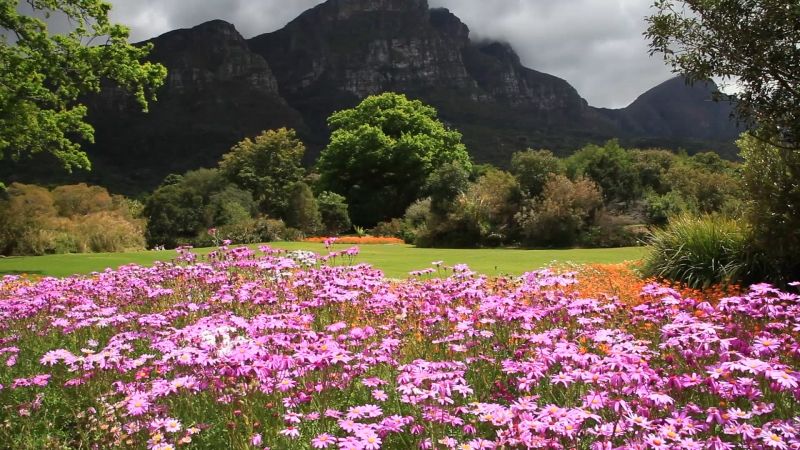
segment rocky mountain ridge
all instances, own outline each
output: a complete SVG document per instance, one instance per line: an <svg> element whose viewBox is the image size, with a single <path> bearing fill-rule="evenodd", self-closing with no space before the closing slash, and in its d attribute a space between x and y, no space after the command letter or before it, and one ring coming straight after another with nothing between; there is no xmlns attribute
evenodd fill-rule
<svg viewBox="0 0 800 450"><path fill-rule="evenodd" d="M122 91L107 88L101 96L89 99L90 120L97 129L96 144L87 147L96 169L88 174L77 174L64 181L88 180L131 195L155 188L166 175L214 165L220 156L243 137L281 126L296 128L309 147L307 162L311 163L327 140L326 118L334 111L354 106L364 97L386 91L401 92L435 106L444 122L461 131L473 159L504 166L513 152L526 148L549 148L564 155L590 142L600 142L615 137L630 145L728 151L739 130L729 119L730 104L710 102L714 84L686 86L681 78L670 80L643 95L627 108L615 110L591 107L567 81L525 67L508 43L471 41L468 27L447 9L430 9L426 0L329 0L305 12L279 30L245 40L233 25L217 19L189 29L175 30L148 41L155 46L150 58L168 67L168 78L149 114L141 114ZM11 169L10 180L35 176ZM38 176L53 180L53 176L42 172Z"/></svg>

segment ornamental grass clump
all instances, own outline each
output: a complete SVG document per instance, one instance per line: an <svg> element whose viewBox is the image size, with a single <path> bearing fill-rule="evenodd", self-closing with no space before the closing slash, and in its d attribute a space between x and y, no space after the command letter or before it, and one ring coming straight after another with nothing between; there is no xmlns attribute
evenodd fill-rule
<svg viewBox="0 0 800 450"><path fill-rule="evenodd" d="M11 275L0 279L0 444L8 448L285 449L591 449L787 449L800 447L800 295L761 284L740 295L709 302L684 296L679 291L653 282L642 287L635 307L613 295L582 295L576 274L539 271L512 278L487 278L457 264L442 279L424 270L404 282L391 281L366 264L353 265L356 249L317 255L284 252L264 246L257 250L224 247L203 260L183 248L175 263L146 268L132 265L83 277L32 281Z"/></svg>
<svg viewBox="0 0 800 450"><path fill-rule="evenodd" d="M701 288L716 284L736 283L746 276L748 264L747 250L749 239L748 229L740 221L716 216L705 216L701 217L683 216L671 221L666 228L654 231L649 241L650 251L646 257L642 270L645 276L681 282L693 288Z"/></svg>

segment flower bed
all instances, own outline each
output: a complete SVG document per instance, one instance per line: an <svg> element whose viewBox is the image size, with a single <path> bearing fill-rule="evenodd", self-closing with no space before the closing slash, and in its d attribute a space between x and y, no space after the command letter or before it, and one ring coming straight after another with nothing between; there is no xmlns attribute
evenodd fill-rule
<svg viewBox="0 0 800 450"><path fill-rule="evenodd" d="M739 296L708 302L687 298L672 288L655 284L643 285L637 307L603 294L592 298L580 294L576 275L539 271L516 278L487 279L457 265L447 279L421 277L403 282L389 282L368 265L328 266L308 252L285 253L265 247L258 253L245 248L219 251L202 263L186 252L180 265L128 266L88 278L46 279L34 282L7 275L0 283L0 440L10 448L120 447L135 448L408 449L412 448L491 449L529 448L568 449L670 449L797 448L799 427L800 296L760 285ZM331 259L354 257L351 249L326 256Z"/></svg>

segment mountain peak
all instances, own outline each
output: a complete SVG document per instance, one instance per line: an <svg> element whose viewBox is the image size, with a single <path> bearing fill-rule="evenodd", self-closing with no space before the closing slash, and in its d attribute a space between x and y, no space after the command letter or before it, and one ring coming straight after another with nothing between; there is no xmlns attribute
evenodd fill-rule
<svg viewBox="0 0 800 450"><path fill-rule="evenodd" d="M363 12L392 12L407 11L428 10L428 0L328 0L325 4L339 9L342 13L349 14Z"/></svg>

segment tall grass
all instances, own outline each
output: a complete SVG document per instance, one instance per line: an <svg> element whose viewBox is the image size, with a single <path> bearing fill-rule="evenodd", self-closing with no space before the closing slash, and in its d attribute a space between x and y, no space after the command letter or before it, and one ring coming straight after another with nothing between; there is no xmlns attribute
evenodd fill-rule
<svg viewBox="0 0 800 450"><path fill-rule="evenodd" d="M737 282L745 276L748 268L747 253L749 234L746 225L739 221L716 216L682 216L672 220L666 228L653 232L649 240L650 250L646 256L642 270L644 275L682 282L693 288L700 288L719 283L724 284Z"/></svg>

